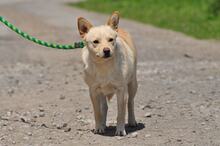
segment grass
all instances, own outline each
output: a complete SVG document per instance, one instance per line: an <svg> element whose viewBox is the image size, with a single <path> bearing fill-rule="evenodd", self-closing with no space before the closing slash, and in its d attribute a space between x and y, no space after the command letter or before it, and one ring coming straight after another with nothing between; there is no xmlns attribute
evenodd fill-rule
<svg viewBox="0 0 220 146"><path fill-rule="evenodd" d="M89 10L103 13L107 13L109 14L116 10L120 11L122 17L154 25L158 27L169 29L185 33L185 34L201 39L220 39L220 16L212 14L211 10L213 5L214 0L88 0L83 2L75 3L70 3L69 5ZM214 1L220 1L216 0Z"/></svg>

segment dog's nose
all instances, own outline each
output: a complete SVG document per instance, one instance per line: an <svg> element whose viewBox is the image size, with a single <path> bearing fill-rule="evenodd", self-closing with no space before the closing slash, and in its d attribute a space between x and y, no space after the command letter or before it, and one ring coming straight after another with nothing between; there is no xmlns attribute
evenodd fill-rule
<svg viewBox="0 0 220 146"><path fill-rule="evenodd" d="M104 55L105 58L110 57L110 49L107 47L106 47L103 49Z"/></svg>

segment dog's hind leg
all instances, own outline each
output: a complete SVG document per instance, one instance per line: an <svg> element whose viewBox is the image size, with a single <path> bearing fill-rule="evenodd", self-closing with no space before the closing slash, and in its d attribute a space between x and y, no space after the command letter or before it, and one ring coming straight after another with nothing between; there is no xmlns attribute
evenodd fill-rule
<svg viewBox="0 0 220 146"><path fill-rule="evenodd" d="M135 119L134 106L134 98L136 94L137 90L137 81L136 76L135 76L132 81L128 84L128 92L129 96L128 101L128 125L132 127L137 126L137 123Z"/></svg>

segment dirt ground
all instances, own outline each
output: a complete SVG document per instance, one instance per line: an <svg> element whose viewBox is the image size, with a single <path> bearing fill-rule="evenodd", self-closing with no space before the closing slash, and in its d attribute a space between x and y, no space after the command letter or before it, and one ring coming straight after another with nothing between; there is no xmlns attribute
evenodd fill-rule
<svg viewBox="0 0 220 146"><path fill-rule="evenodd" d="M118 137L114 136L116 121L116 103L115 96L109 104L108 120L108 127L106 135L97 135L93 134L94 123L92 106L88 94L88 89L82 78L82 64L80 56L80 49L68 51L50 49L36 45L19 37L4 26L0 24L0 146L48 146L59 145L64 146L97 145L104 146L108 145L155 146L220 146L220 43L216 41L205 41L197 40L179 33L161 29L131 21L122 19L119 25L129 31L132 35L135 41L138 51L138 77L139 87L137 95L135 99L135 111L137 120L139 124L137 128L126 128L128 135L125 137ZM104 24L108 16L77 9L71 8L63 4L71 0L0 0L0 14L19 27L29 33L41 39L55 42L66 43L70 43L80 40L76 26L76 17L81 16L86 17L96 25Z"/></svg>

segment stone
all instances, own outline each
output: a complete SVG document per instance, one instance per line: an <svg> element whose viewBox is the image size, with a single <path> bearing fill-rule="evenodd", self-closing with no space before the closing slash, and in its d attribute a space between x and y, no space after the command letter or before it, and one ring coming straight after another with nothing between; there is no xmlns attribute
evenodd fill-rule
<svg viewBox="0 0 220 146"><path fill-rule="evenodd" d="M152 114L149 112L147 112L147 114L146 112L144 116L148 118L152 117Z"/></svg>
<svg viewBox="0 0 220 146"><path fill-rule="evenodd" d="M58 99L63 100L66 98L64 95L60 95L60 98Z"/></svg>
<svg viewBox="0 0 220 146"><path fill-rule="evenodd" d="M25 140L29 140L29 137L26 136L22 138Z"/></svg>
<svg viewBox="0 0 220 146"><path fill-rule="evenodd" d="M21 119L20 117L21 121L25 123L29 123L30 121L31 120L26 117L21 117Z"/></svg>
<svg viewBox="0 0 220 146"><path fill-rule="evenodd" d="M8 128L9 131L13 131L13 128L11 127Z"/></svg>
<svg viewBox="0 0 220 146"><path fill-rule="evenodd" d="M7 93L10 95L14 94L15 90L14 92L14 89L10 88L11 89L8 89Z"/></svg>
<svg viewBox="0 0 220 146"><path fill-rule="evenodd" d="M32 136L33 134L30 132L27 133L28 136Z"/></svg>
<svg viewBox="0 0 220 146"><path fill-rule="evenodd" d="M64 132L70 132L71 130L71 128L66 128L65 127Z"/></svg>
<svg viewBox="0 0 220 146"><path fill-rule="evenodd" d="M39 117L45 117L45 113L44 112L40 112L39 115Z"/></svg>
<svg viewBox="0 0 220 146"><path fill-rule="evenodd" d="M78 113L81 113L83 111L80 109L76 109L77 114Z"/></svg>
<svg viewBox="0 0 220 146"><path fill-rule="evenodd" d="M151 136L150 134L145 134L145 138L147 138Z"/></svg>
<svg viewBox="0 0 220 146"><path fill-rule="evenodd" d="M120 136L116 136L117 139L120 140L124 139L124 137Z"/></svg>
<svg viewBox="0 0 220 146"><path fill-rule="evenodd" d="M196 91L194 90L189 91L190 94L196 94Z"/></svg>
<svg viewBox="0 0 220 146"><path fill-rule="evenodd" d="M69 124L65 123L64 122L63 127L67 127L68 125Z"/></svg>
<svg viewBox="0 0 220 146"><path fill-rule="evenodd" d="M45 111L43 107L41 107L43 106L39 107L39 111L42 112L44 112Z"/></svg>
<svg viewBox="0 0 220 146"><path fill-rule="evenodd" d="M131 136L132 138L136 138L138 135L138 133L137 132L133 132L132 134L131 132Z"/></svg>

